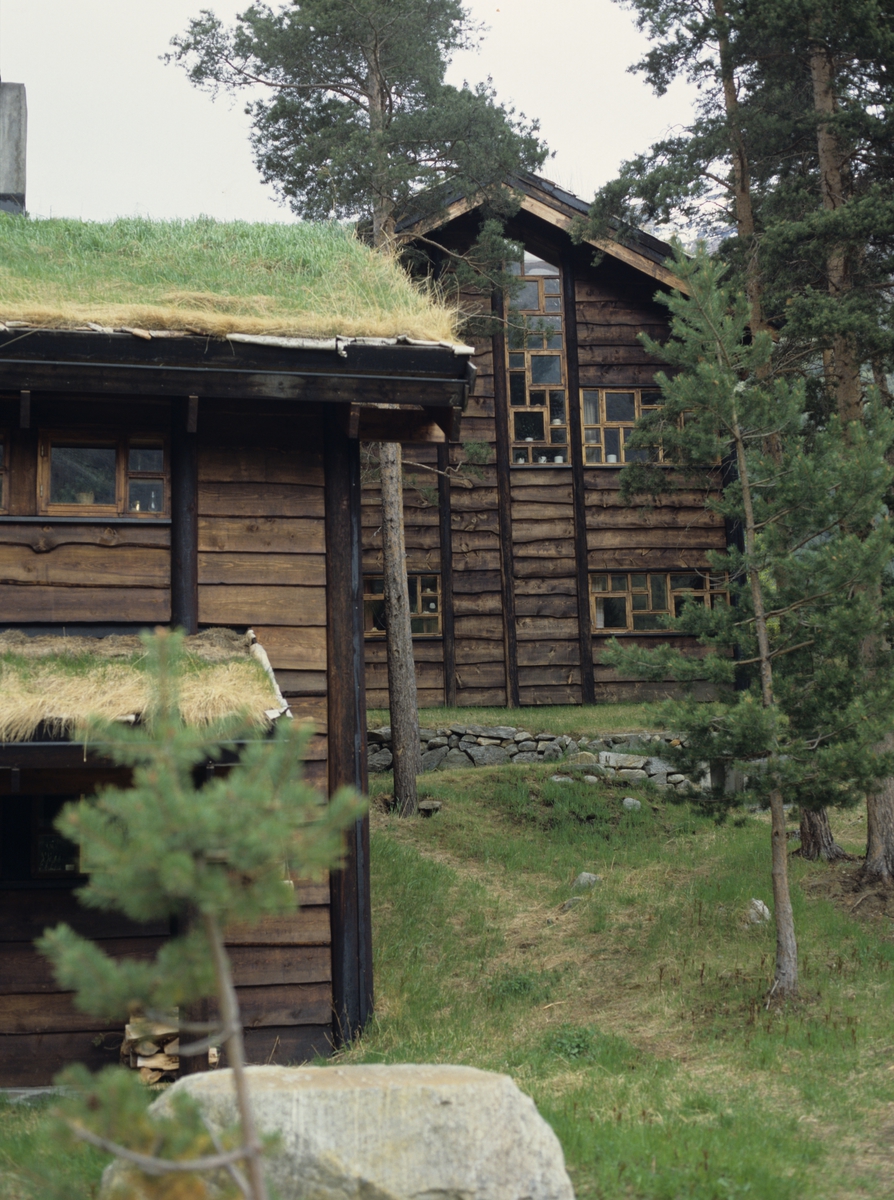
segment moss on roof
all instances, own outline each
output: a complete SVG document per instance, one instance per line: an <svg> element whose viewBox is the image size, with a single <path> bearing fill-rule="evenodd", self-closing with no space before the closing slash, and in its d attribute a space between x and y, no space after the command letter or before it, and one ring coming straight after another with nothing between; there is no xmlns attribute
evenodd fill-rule
<svg viewBox="0 0 894 1200"><path fill-rule="evenodd" d="M103 638L42 636L32 638L17 630L0 634L0 742L21 742L31 739L40 729L52 736L68 736L92 719L119 720L146 716L152 704L153 683L146 671L147 649L138 636L112 636ZM190 726L205 726L242 713L258 727L269 723L268 713L281 707L273 683L251 652L249 637L227 629L211 629L184 640L178 680L178 701L182 719Z"/></svg>
<svg viewBox="0 0 894 1200"><path fill-rule="evenodd" d="M93 323L103 326L186 331L221 337L234 332L294 337L407 337L444 341L455 340L455 316L447 307L412 283L397 261L360 243L350 229L336 223L252 224L244 222L221 223L208 218L185 221L153 221L136 217L101 223L65 219L34 219L0 213L0 320L16 320L46 328L74 328Z"/></svg>

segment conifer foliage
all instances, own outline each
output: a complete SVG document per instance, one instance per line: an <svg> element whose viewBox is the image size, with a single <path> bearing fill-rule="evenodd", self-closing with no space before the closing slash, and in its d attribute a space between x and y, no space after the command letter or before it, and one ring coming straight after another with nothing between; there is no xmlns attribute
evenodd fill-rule
<svg viewBox="0 0 894 1200"><path fill-rule="evenodd" d="M659 375L664 407L641 422L633 441L641 447L662 444L664 463L677 464L676 483L685 487L688 473L727 465L727 487L708 505L742 530L741 546L713 556L712 570L730 577L734 604L686 605L673 626L700 637L706 657L690 658L666 644L654 650L612 648L605 661L653 680L710 681L717 690L717 702L707 705L692 697L668 704L665 719L689 735L683 766L692 771L700 761L745 773L747 793L769 808L771 816L772 876L777 934L775 995L788 996L797 992L797 951L787 879L786 801L812 806L856 801L891 768L890 756L874 750L889 723L894 699L891 654L884 637L887 614L877 600L891 559L894 534L884 501L893 476L885 456L894 436L892 417L877 403L869 403L863 419L844 426L836 413L819 424L809 419L804 382L767 375L773 340L765 332L750 338L748 298L723 283L724 269L701 249L692 261L679 251L673 268L692 290L689 298L676 293L665 299L672 315L672 339L661 348L645 337L644 344L671 364L674 376ZM628 498L664 492L673 485L664 466L642 463L624 469L623 489Z"/></svg>
<svg viewBox="0 0 894 1200"><path fill-rule="evenodd" d="M220 1020L201 1028L181 1024L180 1055L222 1044L234 1076L242 1133L234 1149L211 1148L189 1167L183 1163L195 1158L195 1141L173 1138L176 1162L150 1162L157 1155L143 1119L132 1121L136 1103L115 1067L91 1078L80 1068L61 1077L89 1100L69 1115L68 1126L80 1139L117 1153L151 1175L181 1175L190 1169L227 1168L242 1194L260 1200L266 1196L258 1132L254 1128L248 1101L241 1017L224 941L227 927L295 909L294 873L307 877L337 865L342 853L342 832L359 814L363 805L351 790L342 790L327 802L301 779L301 762L307 734L286 720L268 737L239 719L217 728L186 728L177 704L177 677L185 668L181 635L160 630L145 641L157 701L142 726L96 725L86 732L87 741L99 740L116 763L133 768L133 786L102 789L95 799L67 805L59 821L59 830L81 847L82 865L90 878L78 894L82 905L121 912L134 921L174 920L181 932L164 943L153 961L114 958L64 924L44 934L39 946L51 960L61 987L75 991L77 1008L120 1024L126 1016L176 1023L176 1011L199 999L214 997ZM238 764L205 777L207 764L219 760L226 749L238 749ZM157 1129L158 1145L170 1137Z"/></svg>

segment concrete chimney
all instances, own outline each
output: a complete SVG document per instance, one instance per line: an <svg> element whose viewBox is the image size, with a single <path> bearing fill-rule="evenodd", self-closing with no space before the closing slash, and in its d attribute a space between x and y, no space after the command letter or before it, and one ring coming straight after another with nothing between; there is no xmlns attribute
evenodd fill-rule
<svg viewBox="0 0 894 1200"><path fill-rule="evenodd" d="M25 212L27 117L26 93L25 85L17 83L0 83L0 211L21 214Z"/></svg>

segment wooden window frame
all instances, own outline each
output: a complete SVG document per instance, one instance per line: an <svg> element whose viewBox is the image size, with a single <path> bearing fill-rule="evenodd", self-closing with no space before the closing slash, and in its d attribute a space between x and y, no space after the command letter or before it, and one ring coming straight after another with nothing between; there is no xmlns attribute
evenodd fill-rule
<svg viewBox="0 0 894 1200"><path fill-rule="evenodd" d="M542 259L537 259L550 267L552 273L525 270L525 263L514 264L513 269L524 286L538 285L538 307L516 307L517 302L510 301L507 307L510 314L506 340L506 359L510 456L511 466L549 466L569 464L571 451L570 436L571 398L569 394L561 268ZM543 436L539 438L516 438L516 416L525 413L543 414ZM535 361L544 358L559 358L560 382L535 383L532 369ZM531 404L531 395L543 393L544 404ZM512 398L523 384L524 403L519 403ZM524 324L521 328L513 324L513 316L522 318ZM533 259L537 257L532 250L525 255ZM531 344L536 337L540 339L539 345ZM561 404L562 416L557 416Z"/></svg>
<svg viewBox="0 0 894 1200"><path fill-rule="evenodd" d="M675 570L643 571L610 570L590 572L590 600L593 635L604 636L629 633L676 633L660 623L679 614L678 600L700 600L704 606L729 605L729 582L726 573L681 568ZM605 599L625 599L625 625L605 625ZM656 580L663 580L664 608L656 603L657 589ZM646 605L635 609L633 597L645 598ZM694 585L693 580L700 580L701 586Z"/></svg>
<svg viewBox="0 0 894 1200"><path fill-rule="evenodd" d="M417 608L411 611L411 628L414 621L437 620L437 631L415 630L411 634L415 638L439 638L443 636L443 613L441 575L437 572L425 571L409 571L408 580L416 579L416 598ZM364 636L373 639L385 639L386 629L367 628L367 603L382 600L383 592L374 592L368 587L372 581L384 583L384 575L372 572L363 572ZM435 613L422 610L422 604L426 597L430 600L433 596L438 609ZM435 579L435 591L423 590L422 579Z"/></svg>
<svg viewBox="0 0 894 1200"><path fill-rule="evenodd" d="M39 439L37 479L37 511L39 515L65 517L72 516L145 519L149 521L170 518L170 439L163 433L146 430L126 432L61 428L40 431ZM114 448L116 453L115 484L115 504L91 504L51 503L49 499L51 478L51 447L54 442L64 442L70 444ZM128 506L129 484L132 479L155 479L162 478L163 508L158 512L130 510ZM163 468L161 472L138 472L130 470L128 459L130 449L144 442L160 444L163 450Z"/></svg>
<svg viewBox="0 0 894 1200"><path fill-rule="evenodd" d="M10 463L10 438L8 429L0 427L0 514L7 514L9 510L9 485Z"/></svg>
<svg viewBox="0 0 894 1200"><path fill-rule="evenodd" d="M653 456L645 447L631 452L631 458L626 455L626 437L635 427L637 422L647 413L659 410L661 406L659 402L649 403L643 397L661 399L661 391L654 387L628 387L617 386L605 388L581 387L579 405L584 463L584 467L606 467L619 468L632 461L651 461L664 462L660 446L656 448ZM607 419L606 398L610 395L633 395L635 418L631 422ZM585 396L597 395L599 422L586 422L586 411ZM618 441L617 461L607 462L607 431L617 431Z"/></svg>

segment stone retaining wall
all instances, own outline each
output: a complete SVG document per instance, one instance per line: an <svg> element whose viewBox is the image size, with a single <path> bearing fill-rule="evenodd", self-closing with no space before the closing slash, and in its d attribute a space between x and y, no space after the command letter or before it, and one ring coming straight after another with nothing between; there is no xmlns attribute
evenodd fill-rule
<svg viewBox="0 0 894 1200"><path fill-rule="evenodd" d="M419 729L422 771L522 763L559 763L585 770L592 775L604 775L633 783L649 781L657 786L689 791L708 784L706 779L695 782L679 772L661 756L665 748L684 744L681 738L670 732L604 734L597 737L576 739L546 732L534 733L515 727L454 724L447 728ZM367 732L368 767L371 774L390 770L392 763L390 726Z"/></svg>

